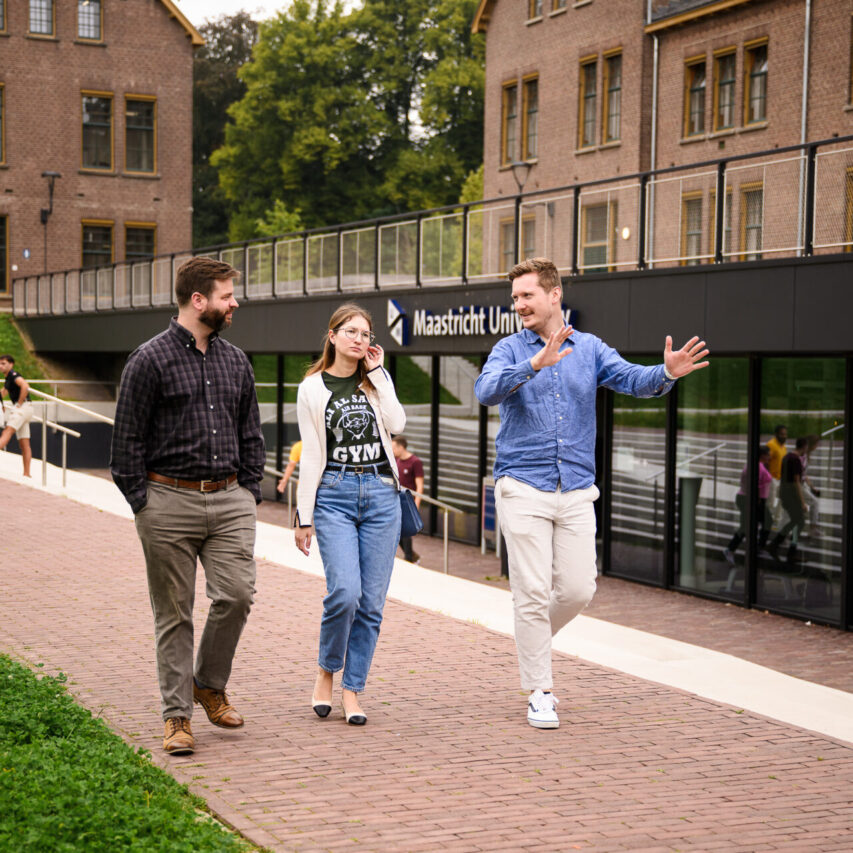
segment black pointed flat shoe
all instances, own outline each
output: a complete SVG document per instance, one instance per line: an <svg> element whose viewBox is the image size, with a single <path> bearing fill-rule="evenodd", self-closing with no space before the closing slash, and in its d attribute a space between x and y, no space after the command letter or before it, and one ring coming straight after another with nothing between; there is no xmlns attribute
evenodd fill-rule
<svg viewBox="0 0 853 853"><path fill-rule="evenodd" d="M330 714L332 707L330 703L323 701L318 701L312 696L312 708L317 715L322 718L326 718Z"/></svg>
<svg viewBox="0 0 853 853"><path fill-rule="evenodd" d="M342 702L341 707L347 723L348 725L362 726L366 724L367 718L364 713L348 713Z"/></svg>

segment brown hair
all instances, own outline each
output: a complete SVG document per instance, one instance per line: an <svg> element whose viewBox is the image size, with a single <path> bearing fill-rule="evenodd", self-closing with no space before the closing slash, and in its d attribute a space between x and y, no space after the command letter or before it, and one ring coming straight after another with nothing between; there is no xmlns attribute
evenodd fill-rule
<svg viewBox="0 0 853 853"><path fill-rule="evenodd" d="M355 316L359 316L366 320L372 333L373 327L372 317L368 311L355 303L346 303L337 308L330 317L328 328L323 337L324 345L322 354L307 370L305 376L309 376L315 373L325 371L333 365L336 355L335 347L331 340L330 333L336 332L349 320ZM371 390L375 389L367 374L367 368L366 361L363 357L358 363L359 384L363 384Z"/></svg>
<svg viewBox="0 0 853 853"><path fill-rule="evenodd" d="M406 437L401 434L393 437L392 441L397 443L401 445L404 449L408 449L408 443Z"/></svg>
<svg viewBox="0 0 853 853"><path fill-rule="evenodd" d="M8 361L13 364L15 363L15 360L13 356L9 354L2 354L4 355L0 355L0 360L4 360Z"/></svg>
<svg viewBox="0 0 853 853"><path fill-rule="evenodd" d="M556 287L561 287L560 275L554 263L548 259L540 257L526 259L514 266L508 274L508 278L511 283L517 278L528 273L534 272L538 274L538 284L547 292Z"/></svg>
<svg viewBox="0 0 853 853"><path fill-rule="evenodd" d="M177 271L175 285L175 297L180 307L189 303L193 293L197 292L203 296L209 297L214 288L215 282L239 277L240 273L230 265L224 262L204 257L193 257L182 265Z"/></svg>

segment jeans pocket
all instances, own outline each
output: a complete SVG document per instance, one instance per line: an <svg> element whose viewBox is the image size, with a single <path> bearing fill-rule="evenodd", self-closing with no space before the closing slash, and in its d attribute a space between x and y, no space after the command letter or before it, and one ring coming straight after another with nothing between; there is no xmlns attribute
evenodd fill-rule
<svg viewBox="0 0 853 853"><path fill-rule="evenodd" d="M325 489L334 488L341 479L342 473L338 471L327 471L329 470L323 472L318 488L319 489Z"/></svg>

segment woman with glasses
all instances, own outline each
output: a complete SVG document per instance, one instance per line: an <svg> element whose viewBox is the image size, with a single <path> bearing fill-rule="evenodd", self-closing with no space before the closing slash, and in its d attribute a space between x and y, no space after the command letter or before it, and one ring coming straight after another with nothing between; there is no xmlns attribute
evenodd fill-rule
<svg viewBox="0 0 853 853"><path fill-rule="evenodd" d="M358 694L363 691L378 637L400 531L399 487L390 434L403 431L406 416L396 396L392 380L383 367L384 350L374 342L371 315L356 304L344 304L331 315L321 357L308 369L297 394L297 412L303 448L297 498L296 546L307 556L315 529L327 583L320 633L318 670L311 703L318 716L326 718L332 709L333 673L343 669L341 706L348 724L363 725L367 718L359 704Z"/></svg>

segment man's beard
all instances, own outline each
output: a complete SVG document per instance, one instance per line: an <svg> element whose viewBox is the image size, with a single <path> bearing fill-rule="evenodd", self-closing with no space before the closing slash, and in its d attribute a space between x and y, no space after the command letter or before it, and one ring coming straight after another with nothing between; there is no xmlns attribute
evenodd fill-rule
<svg viewBox="0 0 853 853"><path fill-rule="evenodd" d="M199 320L210 328L214 332L218 333L228 324L228 312L224 311L218 311L209 309L200 314Z"/></svg>

